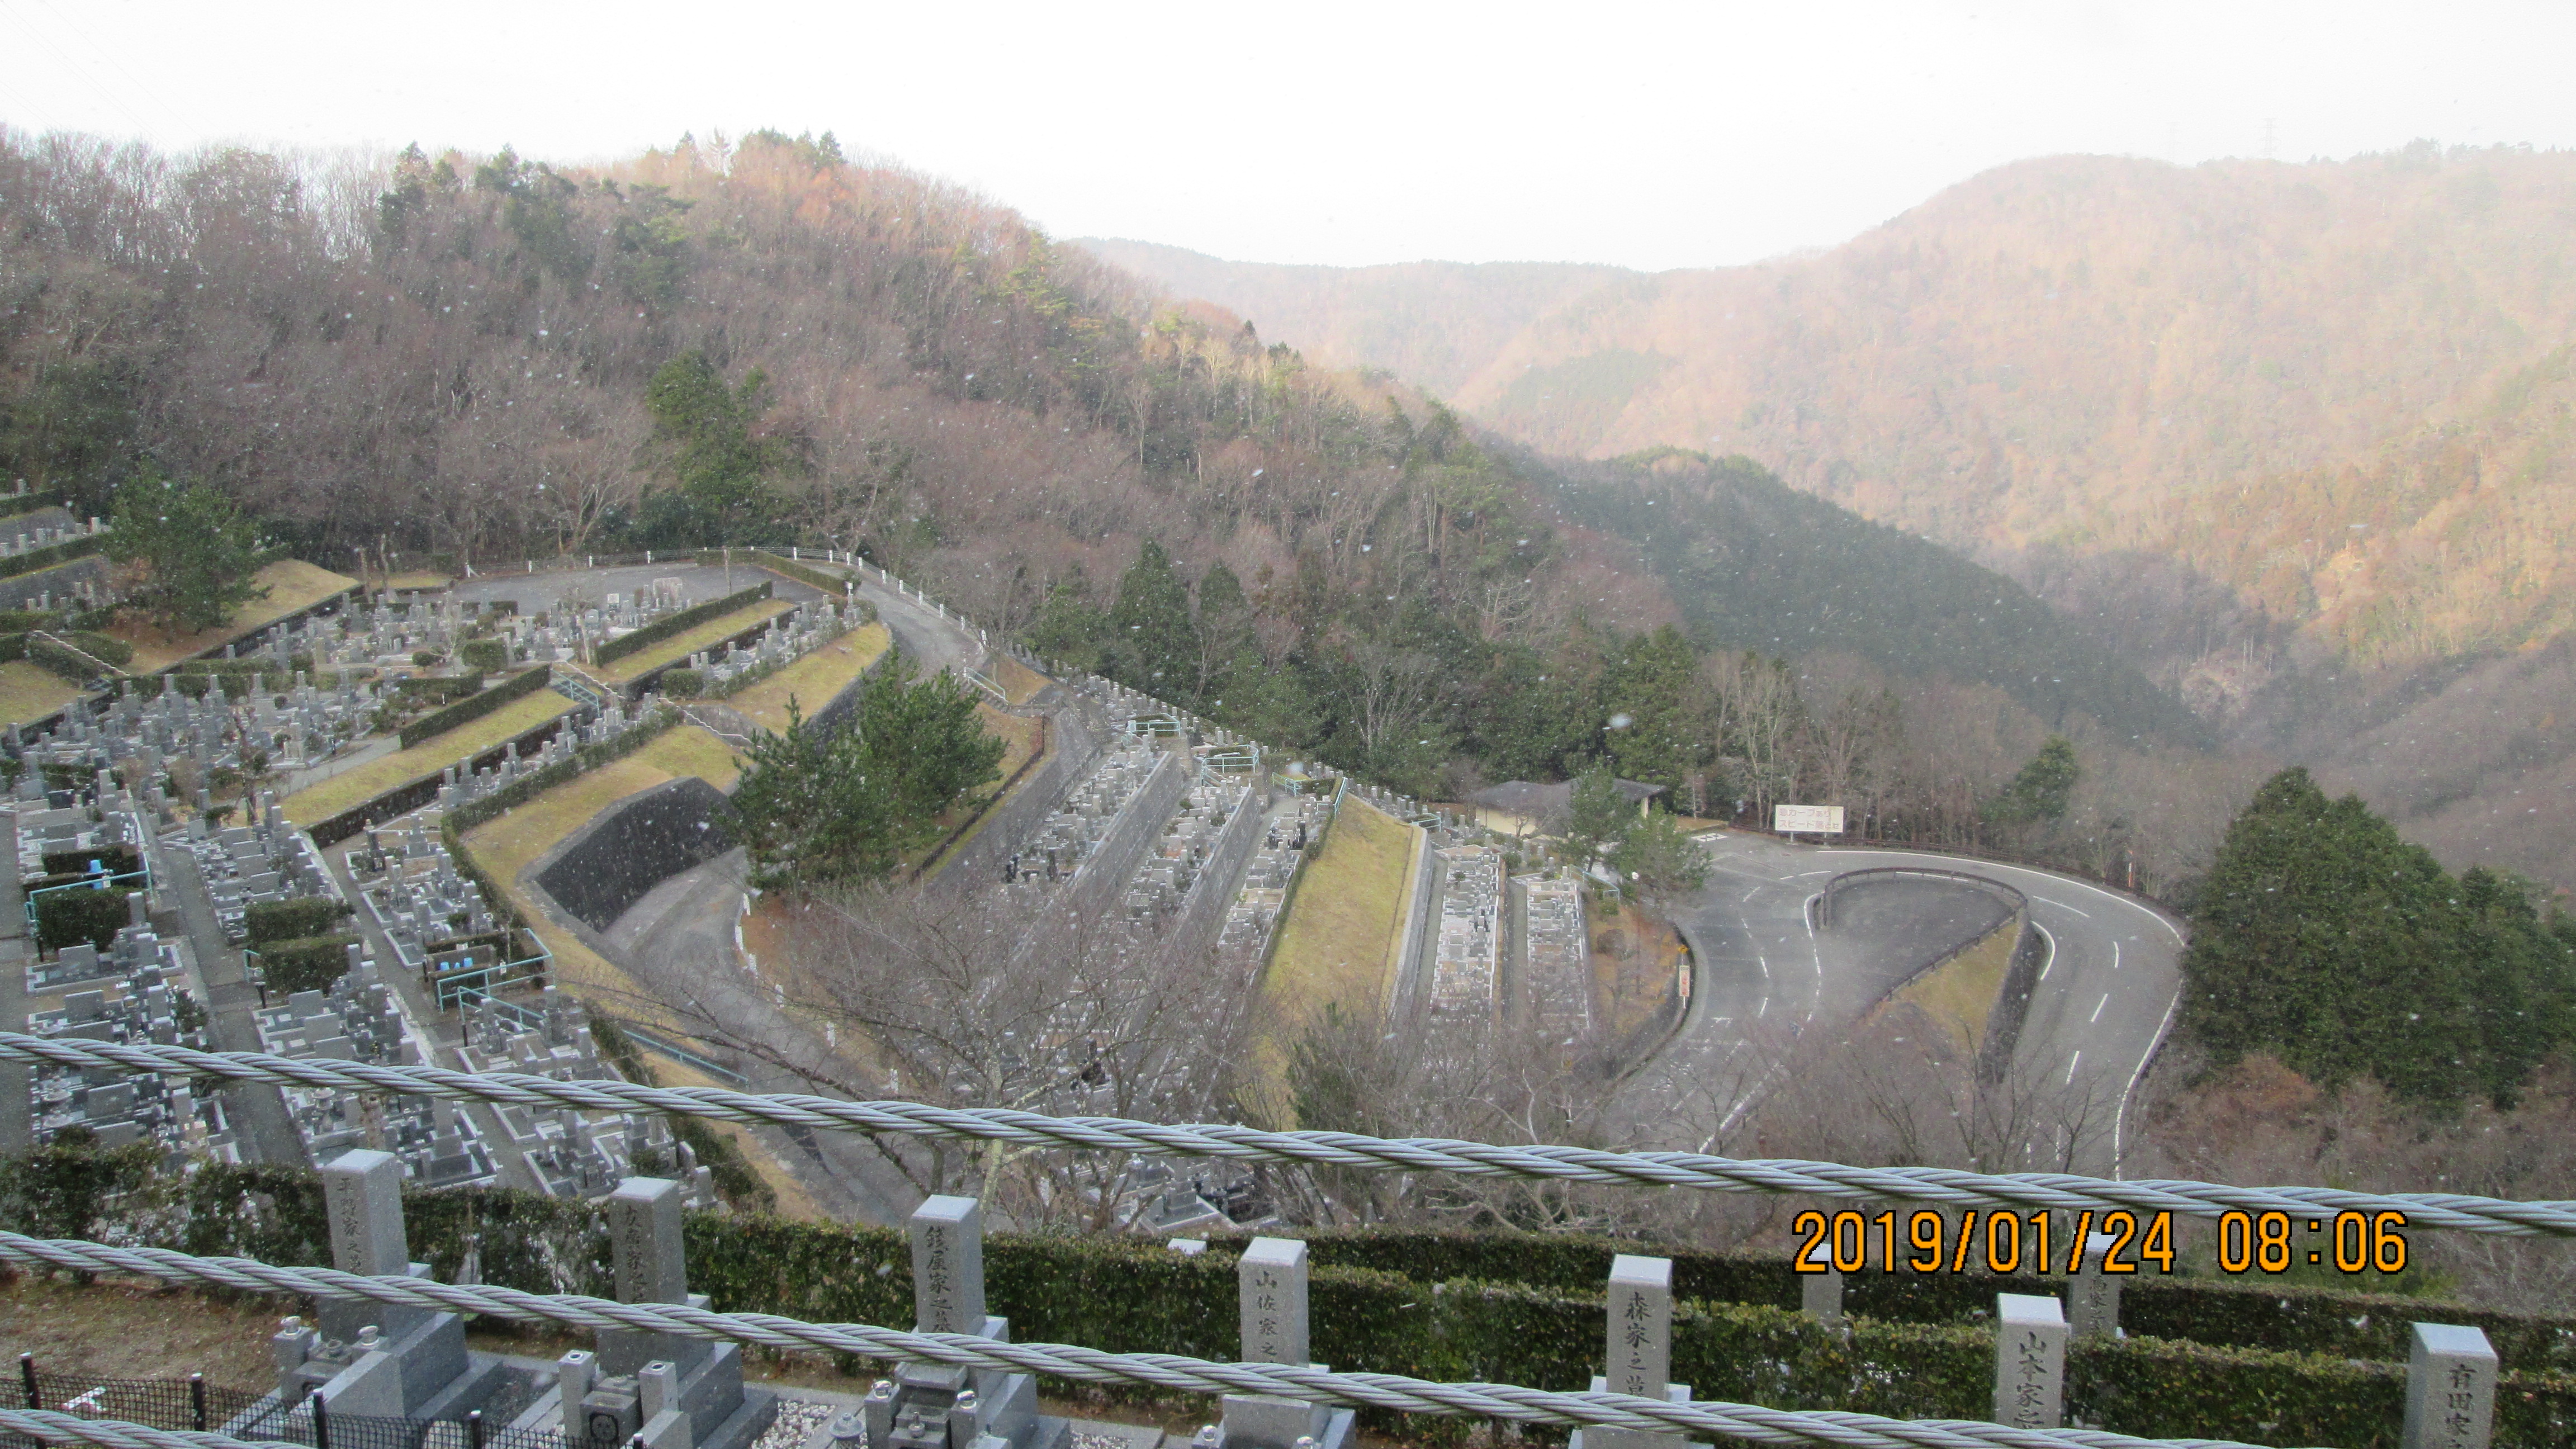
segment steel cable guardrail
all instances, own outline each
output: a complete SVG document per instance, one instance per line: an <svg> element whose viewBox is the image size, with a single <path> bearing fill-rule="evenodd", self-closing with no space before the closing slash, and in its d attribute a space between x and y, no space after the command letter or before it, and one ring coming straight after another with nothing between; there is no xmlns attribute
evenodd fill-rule
<svg viewBox="0 0 2576 1449"><path fill-rule="evenodd" d="M494 1102L540 1108L680 1114L748 1124L1010 1143L1038 1147L1504 1177L2026 1209L2164 1211L2210 1219L2231 1211L2329 1215L2344 1211L2402 1211L2410 1226L2519 1237L2576 1237L2576 1202L2507 1200L2454 1194L2383 1194L2310 1187L2242 1187L2182 1180L2104 1180L2068 1174L1988 1174L1930 1167L1870 1168L1798 1160L1734 1159L1687 1152L1625 1152L1547 1145L1508 1147L1443 1139L1388 1139L1333 1132L1280 1132L1218 1124L1166 1125L1115 1118L1061 1118L1002 1108L951 1108L905 1101L849 1101L814 1096L753 1094L709 1087L661 1088L608 1080L562 1081L536 1076L93 1042L0 1032L0 1060Z"/></svg>
<svg viewBox="0 0 2576 1449"><path fill-rule="evenodd" d="M720 1312L667 1303L622 1303L580 1295L544 1295L488 1285L464 1286L413 1278L371 1277L322 1268L287 1268L231 1257L202 1258L165 1249L117 1248L72 1240L43 1240L0 1230L0 1258L67 1269L128 1274L260 1292L367 1299L404 1306L550 1322L592 1329L631 1330L891 1360L1003 1369L1091 1381L1136 1383L1193 1393L1271 1395L1414 1412L1723 1436L1768 1444L1821 1444L1864 1449L2251 1449L2225 1440L2154 1440L2090 1430L2035 1430L1975 1421L1901 1420L1848 1412L1783 1410L1719 1401L1676 1403L1616 1393L1566 1393L1487 1383L1441 1383L1388 1374L1333 1372L1306 1366L1225 1362L1162 1354L1121 1354L1072 1345L1005 1342L963 1334L909 1332L856 1324L815 1324L769 1314ZM131 1449L179 1449L176 1437Z"/></svg>

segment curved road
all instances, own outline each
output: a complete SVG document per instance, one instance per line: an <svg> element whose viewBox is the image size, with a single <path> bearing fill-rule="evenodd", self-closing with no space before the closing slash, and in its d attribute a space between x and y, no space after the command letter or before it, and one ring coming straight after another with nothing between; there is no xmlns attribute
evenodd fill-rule
<svg viewBox="0 0 2576 1449"><path fill-rule="evenodd" d="M1979 931L1992 916L1983 891L1931 887L1910 895L1901 932L1883 918L1819 933L1811 926L1808 904L1837 873L1875 867L1915 866L1996 880L2024 893L2047 955L2015 1055L2016 1077L2035 1086L2081 1092L2089 1085L2096 1106L2113 1113L2109 1131L2069 1169L2118 1173L2125 1154L2131 1096L2178 1003L2183 932L2168 916L2133 898L2053 872L1990 861L1900 850L1792 845L1766 836L1718 832L1700 837L1713 863L1708 883L1697 898L1671 912L1699 962L1693 1001L1682 1027L1655 1063L1660 1077L1707 1095L1729 1127L1760 1098L1784 1046L1818 1029L1839 1032L1856 1023L1912 965ZM2035 1139L2025 1147L2033 1168L2063 1162L2062 1144Z"/></svg>

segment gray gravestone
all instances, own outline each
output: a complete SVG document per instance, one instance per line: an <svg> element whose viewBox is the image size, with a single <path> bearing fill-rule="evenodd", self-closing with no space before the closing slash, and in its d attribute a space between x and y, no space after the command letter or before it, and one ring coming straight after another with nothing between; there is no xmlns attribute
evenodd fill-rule
<svg viewBox="0 0 2576 1449"><path fill-rule="evenodd" d="M2483 1331L2473 1327L2417 1323L2412 1325L2402 1449L2487 1449L2491 1439L2499 1360Z"/></svg>
<svg viewBox="0 0 2576 1449"><path fill-rule="evenodd" d="M1253 1240L1238 1263L1241 1362L1309 1365L1309 1266L1307 1244L1291 1239L1260 1237ZM1316 1449L1336 1449L1347 1441L1353 1414L1301 1398L1269 1395L1224 1395L1219 1443L1230 1449L1295 1449L1304 1440Z"/></svg>
<svg viewBox="0 0 2576 1449"><path fill-rule="evenodd" d="M942 1195L927 1198L911 1216L911 1247L916 1305L916 1332L982 1333L986 1316L981 1258L982 1226L979 1202L969 1198Z"/></svg>
<svg viewBox="0 0 2576 1449"><path fill-rule="evenodd" d="M2062 1425L2064 1360L2069 1333L2058 1298L1998 1293L1994 1422L2022 1428L2053 1429Z"/></svg>
<svg viewBox="0 0 2576 1449"><path fill-rule="evenodd" d="M1832 1329L1841 1330L1845 1325L1843 1306L1844 1282L1840 1272L1829 1271L1822 1273L1801 1275L1802 1309L1805 1315Z"/></svg>
<svg viewBox="0 0 2576 1449"><path fill-rule="evenodd" d="M2118 1322L2122 1275L2104 1272L2103 1255L2120 1240L2111 1234L2094 1234L2086 1240L2079 1273L2071 1284L2067 1306L2071 1332L2075 1338L2120 1337Z"/></svg>
<svg viewBox="0 0 2576 1449"><path fill-rule="evenodd" d="M391 1153L369 1150L347 1152L321 1169L334 1264L341 1271L368 1276L407 1276L409 1264L400 1191L403 1173L400 1160Z"/></svg>
<svg viewBox="0 0 2576 1449"><path fill-rule="evenodd" d="M1239 1262L1242 1361L1302 1365L1310 1362L1307 1318L1309 1273L1306 1244L1298 1240L1256 1237Z"/></svg>
<svg viewBox="0 0 2576 1449"><path fill-rule="evenodd" d="M628 1303L679 1303L687 1301L681 1209L684 1189L672 1180L629 1177L605 1200L606 1216L614 1253L618 1299Z"/></svg>
<svg viewBox="0 0 2576 1449"><path fill-rule="evenodd" d="M1689 1402L1689 1387L1670 1383L1672 1289L1670 1259L1621 1254L1613 1257L1606 1301L1605 1374L1592 1379L1592 1391L1626 1394L1673 1403ZM1685 1449L1683 1434L1595 1426L1576 1432L1568 1449Z"/></svg>

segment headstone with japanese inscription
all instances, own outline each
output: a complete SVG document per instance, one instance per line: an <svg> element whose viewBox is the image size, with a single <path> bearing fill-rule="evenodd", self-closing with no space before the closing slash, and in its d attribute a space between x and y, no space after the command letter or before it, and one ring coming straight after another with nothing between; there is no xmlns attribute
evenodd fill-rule
<svg viewBox="0 0 2576 1449"><path fill-rule="evenodd" d="M2019 1428L2053 1429L2062 1426L2065 1351L2070 1333L2058 1299L2050 1296L1998 1294L1994 1421Z"/></svg>
<svg viewBox="0 0 2576 1449"><path fill-rule="evenodd" d="M2072 1336L2079 1338L2116 1338L2122 1335L2118 1323L2122 1281L2126 1275L2105 1271L2105 1255L2122 1241L2118 1236L2096 1233L2088 1238L2083 1250L2079 1272L2071 1284L2067 1306Z"/></svg>
<svg viewBox="0 0 2576 1449"><path fill-rule="evenodd" d="M1678 1404L1690 1402L1690 1386L1670 1384L1672 1301L1672 1264L1670 1259L1621 1254L1612 1259L1606 1303L1605 1374L1593 1378L1592 1391L1626 1394ZM1568 1449L1685 1449L1685 1435L1594 1426L1575 1432Z"/></svg>
<svg viewBox="0 0 2576 1449"><path fill-rule="evenodd" d="M2491 1441L2499 1361L2485 1334L2475 1327L2419 1323L2412 1326L2401 1449L2487 1449Z"/></svg>
<svg viewBox="0 0 2576 1449"><path fill-rule="evenodd" d="M648 1449L745 1449L775 1421L776 1395L743 1385L740 1345L692 1335L601 1329L578 1396L578 1415L567 1400L566 1427L586 1441L625 1444L641 1437ZM601 1202L613 1257L616 1292L619 1302L708 1307L708 1296L688 1292L685 1273L684 1184L669 1179L627 1177Z"/></svg>
<svg viewBox="0 0 2576 1449"><path fill-rule="evenodd" d="M1309 1265L1307 1244L1295 1239L1260 1237L1250 1242L1238 1264L1241 1362L1309 1366ZM1219 1442L1230 1449L1296 1449L1299 1439L1311 1440L1316 1449L1338 1449L1350 1439L1354 1412L1302 1398L1266 1395L1225 1395Z"/></svg>
<svg viewBox="0 0 2576 1449"><path fill-rule="evenodd" d="M281 1399L298 1403L318 1391L331 1409L353 1415L422 1419L457 1417L489 1400L507 1377L504 1364L492 1356L468 1353L459 1315L365 1298L322 1297L317 1303L318 1330L282 1335L271 1343L277 1357ZM429 1266L409 1261L401 1192L404 1172L401 1160L388 1152L355 1149L324 1164L320 1173L334 1266L361 1276L427 1279Z"/></svg>
<svg viewBox="0 0 2576 1449"><path fill-rule="evenodd" d="M903 1362L885 1391L869 1395L861 1410L867 1449L1059 1449L1067 1437L1066 1420L1038 1415L1034 1376L1005 1370ZM983 1221L979 1202L962 1196L936 1195L924 1199L908 1222L917 1332L1008 1341L1008 1320L986 1313L982 1255Z"/></svg>

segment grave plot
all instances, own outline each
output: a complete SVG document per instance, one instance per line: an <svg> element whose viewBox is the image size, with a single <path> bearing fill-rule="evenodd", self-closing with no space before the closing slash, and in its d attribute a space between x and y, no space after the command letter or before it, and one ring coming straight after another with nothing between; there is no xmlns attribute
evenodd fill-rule
<svg viewBox="0 0 2576 1449"><path fill-rule="evenodd" d="M308 835L289 827L273 794L263 793L261 814L256 824L214 828L200 815L190 816L181 826L162 835L162 848L184 851L194 860L216 914L231 945L245 942L251 906L310 897L345 903L341 890Z"/></svg>
<svg viewBox="0 0 2576 1449"><path fill-rule="evenodd" d="M674 1139L665 1118L654 1114L593 1113L496 1105L493 1110L542 1192L559 1197L595 1197L616 1187L622 1179L647 1172L677 1171L690 1206L712 1209L717 1203L711 1171L698 1163L690 1146ZM547 987L532 1008L488 996L477 997L463 1009L461 1057L468 1070L522 1073L564 1080L614 1080L619 1074L599 1056L585 1010L556 988Z"/></svg>
<svg viewBox="0 0 2576 1449"><path fill-rule="evenodd" d="M43 991L62 991L62 1006L29 1014L24 1028L33 1035L105 1042L205 1047L204 1014L190 985L195 973L186 942L161 940L142 919L143 895L125 897L133 918L103 953L87 942L64 948ZM172 1153L205 1153L233 1161L239 1156L218 1099L198 1099L183 1079L38 1065L31 1074L32 1124L37 1142L53 1142L69 1128L85 1128L98 1146L113 1147L148 1141Z"/></svg>
<svg viewBox="0 0 2576 1449"><path fill-rule="evenodd" d="M796 606L793 612L775 622L748 645L725 645L688 653L681 666L697 675L692 694L721 698L781 670L848 633L861 622L861 611L824 600Z"/></svg>
<svg viewBox="0 0 2576 1449"><path fill-rule="evenodd" d="M1296 873L1312 839L1320 833L1330 814L1329 802L1319 795L1300 796L1290 817L1269 821L1246 869L1243 881L1220 935L1220 946L1243 966L1247 985L1268 951Z"/></svg>
<svg viewBox="0 0 2576 1449"><path fill-rule="evenodd" d="M1536 1029L1569 1045L1589 1034L1592 1023L1592 971L1589 954L1589 933L1580 878L1570 869L1514 877L1512 883L1523 900L1518 945L1530 1019Z"/></svg>
<svg viewBox="0 0 2576 1449"><path fill-rule="evenodd" d="M282 1087L289 1116L312 1158L318 1161L363 1147L393 1154L411 1179L429 1187L493 1183L498 1170L471 1117L443 1098L357 1093L335 1088ZM361 944L347 945L348 969L325 990L300 990L254 1015L263 1050L275 1055L405 1066L420 1065L428 1059L426 1035L378 974L377 965Z"/></svg>
<svg viewBox="0 0 2576 1449"><path fill-rule="evenodd" d="M1438 935L1432 973L1429 1005L1432 1012L1490 1016L1496 1005L1502 874L1500 854L1488 846L1464 845L1433 851L1432 864L1440 873Z"/></svg>

